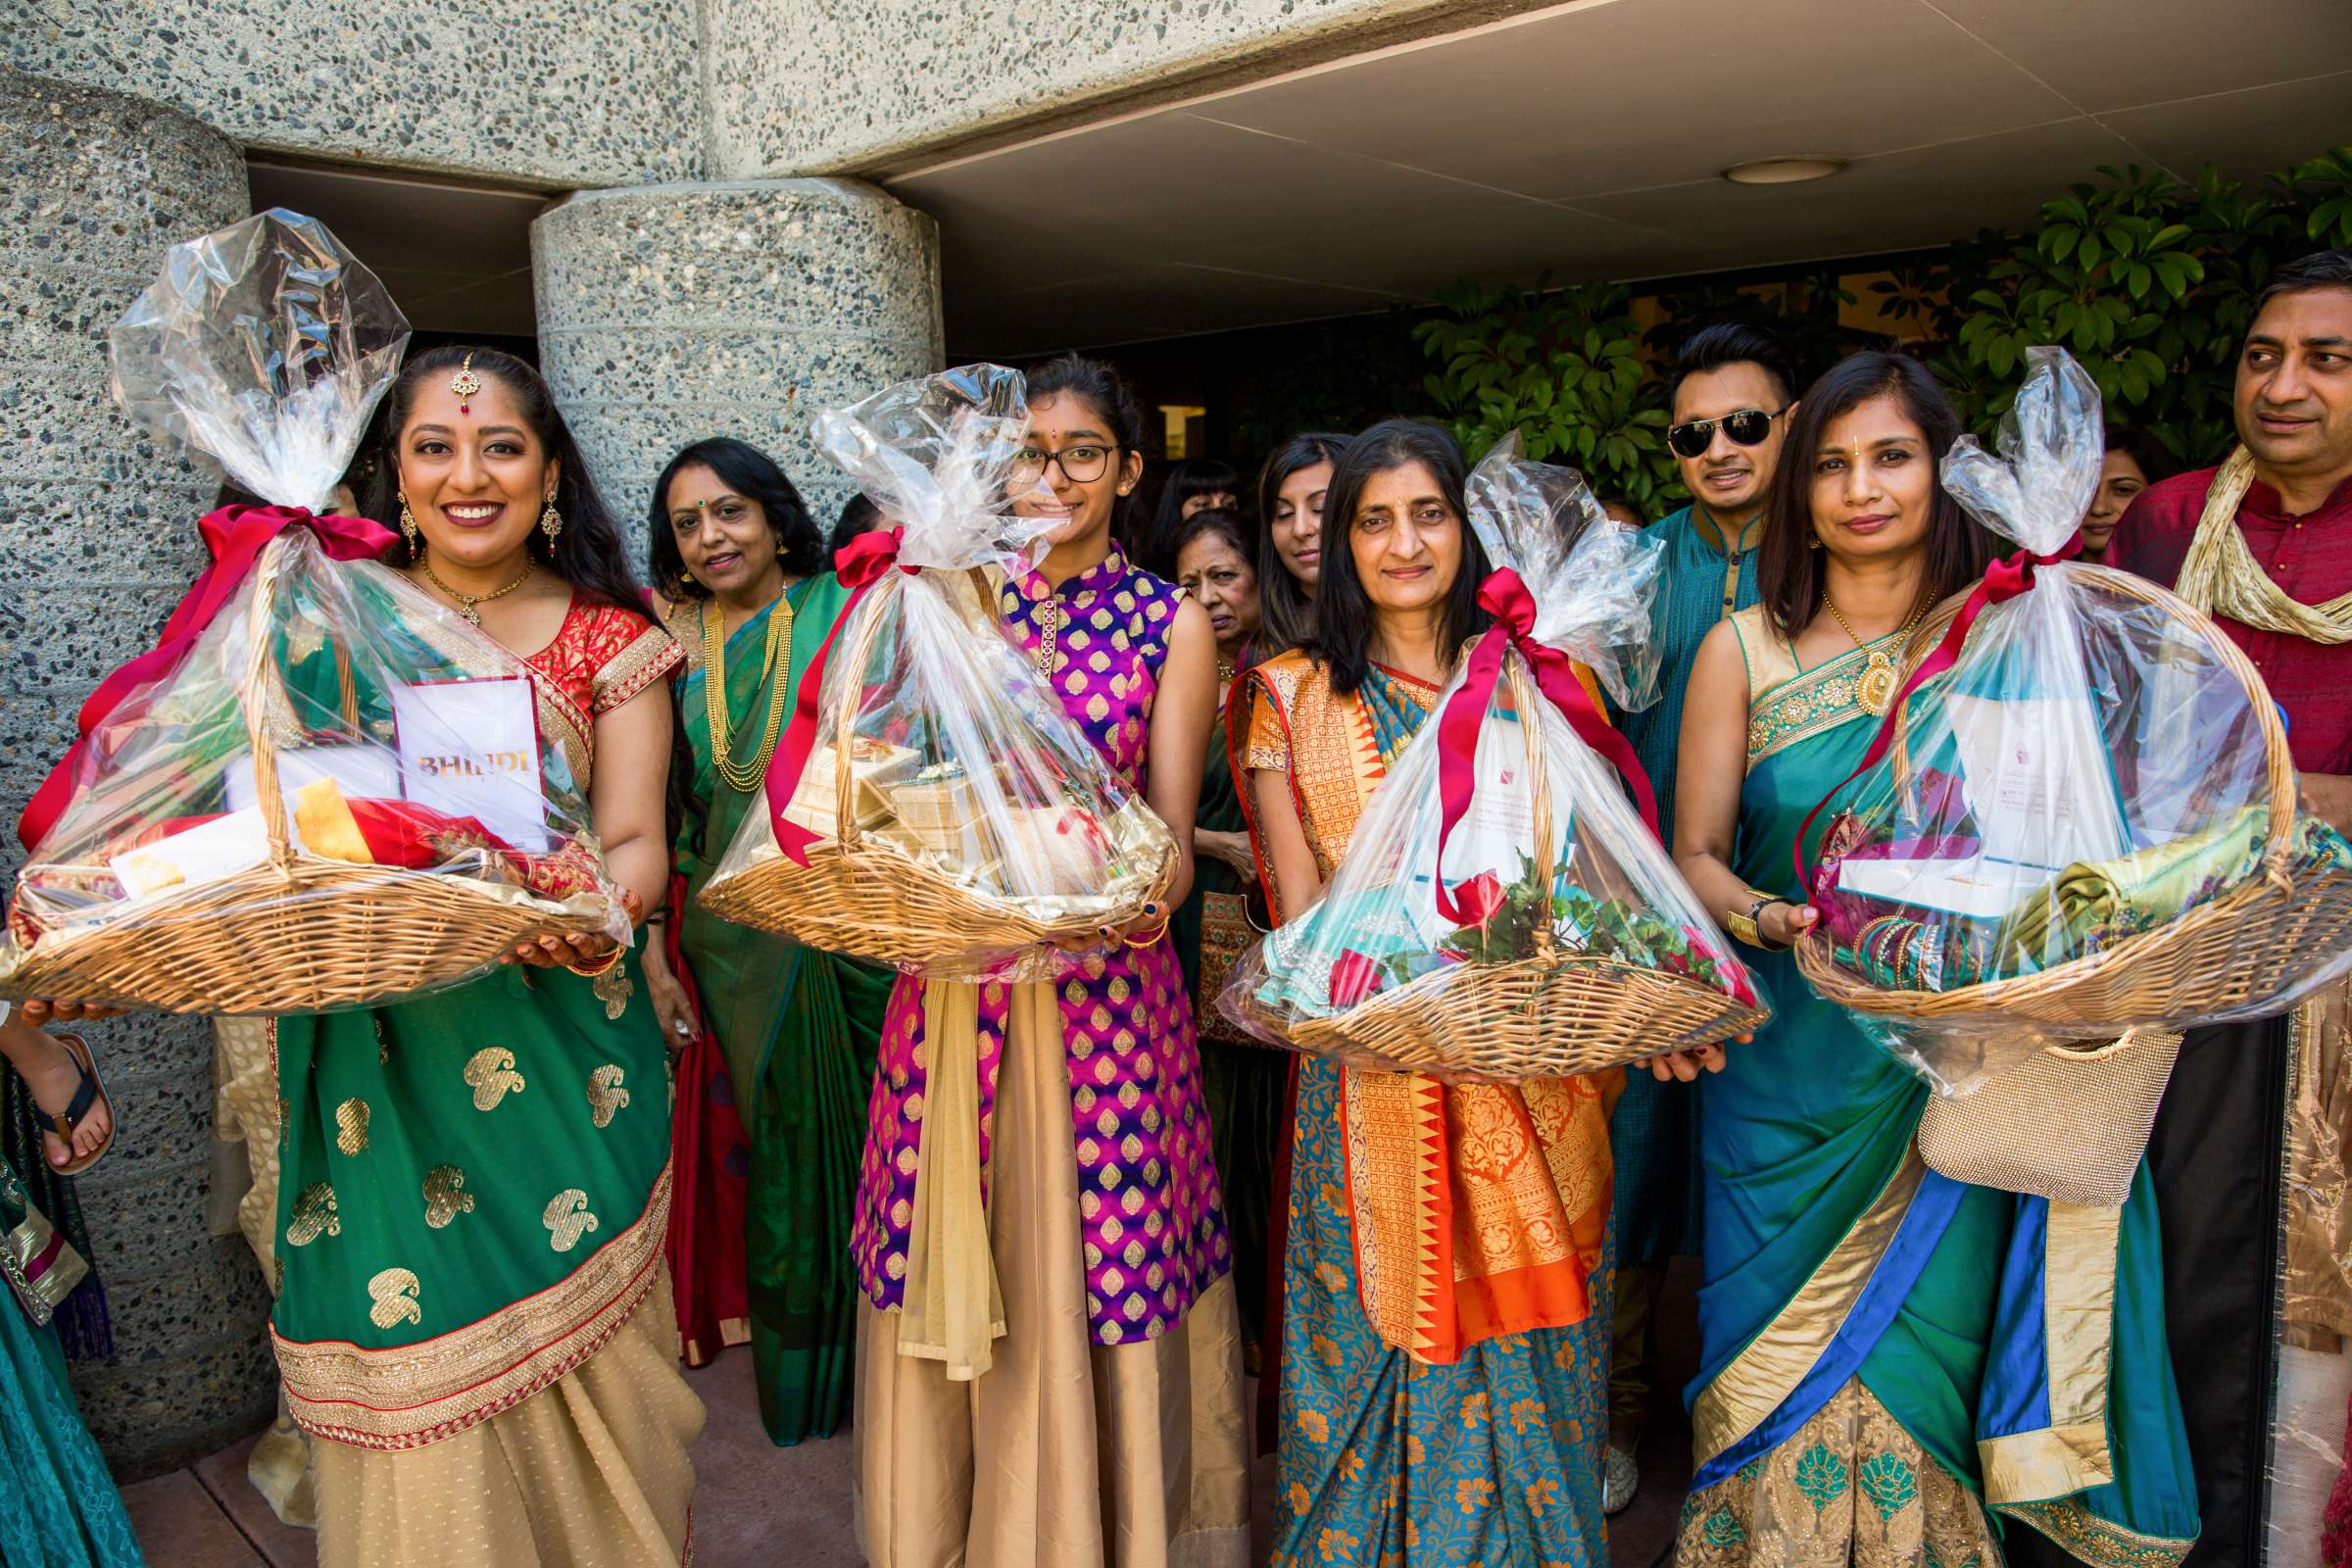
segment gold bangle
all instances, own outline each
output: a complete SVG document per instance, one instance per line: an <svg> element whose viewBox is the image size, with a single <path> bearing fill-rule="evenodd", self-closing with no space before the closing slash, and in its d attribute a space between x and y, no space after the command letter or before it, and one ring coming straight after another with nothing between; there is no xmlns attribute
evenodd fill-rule
<svg viewBox="0 0 2352 1568"><path fill-rule="evenodd" d="M1163 918L1156 927L1146 933L1128 935L1123 940L1125 946L1130 948L1147 947L1158 941L1166 935L1170 921Z"/></svg>
<svg viewBox="0 0 2352 1568"><path fill-rule="evenodd" d="M622 948L617 945L601 960L589 965L584 965L576 961L567 961L564 966L575 974L585 978L598 978L610 972L621 962L624 953Z"/></svg>

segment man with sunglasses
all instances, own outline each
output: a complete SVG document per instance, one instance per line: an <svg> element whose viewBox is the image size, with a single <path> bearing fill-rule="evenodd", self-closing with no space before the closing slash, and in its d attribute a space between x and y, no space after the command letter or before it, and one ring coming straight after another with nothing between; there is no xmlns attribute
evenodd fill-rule
<svg viewBox="0 0 2352 1568"><path fill-rule="evenodd" d="M1615 715L1656 789L1661 832L1671 845L1676 771L1684 695L1700 642L1718 620L1758 601L1757 548L1766 524L1765 504L1798 388L1795 362L1785 347L1765 331L1730 322L1703 327L1683 344L1669 386L1669 443L1692 503L1649 525L1666 549L1653 617L1653 646L1661 652L1660 701L1645 710ZM1661 1082L1636 1071L1611 1120L1619 1266L1604 1511L1614 1513L1629 1503L1640 1479L1634 1451L1654 1389L1653 1313L1670 1257L1698 1250L1695 1095L1687 1081Z"/></svg>

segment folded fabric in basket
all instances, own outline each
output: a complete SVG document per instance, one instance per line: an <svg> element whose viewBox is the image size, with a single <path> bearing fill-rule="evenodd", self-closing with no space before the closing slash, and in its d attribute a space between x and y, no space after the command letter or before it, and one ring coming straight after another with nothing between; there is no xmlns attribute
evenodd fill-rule
<svg viewBox="0 0 2352 1568"><path fill-rule="evenodd" d="M2168 923L2247 878L2260 863L2267 834L2267 810L2250 805L2217 826L2108 860L2068 864L2045 890L2023 902L2002 920L1994 941L1993 962L1998 973L2007 976L2034 973L2052 964Z"/></svg>

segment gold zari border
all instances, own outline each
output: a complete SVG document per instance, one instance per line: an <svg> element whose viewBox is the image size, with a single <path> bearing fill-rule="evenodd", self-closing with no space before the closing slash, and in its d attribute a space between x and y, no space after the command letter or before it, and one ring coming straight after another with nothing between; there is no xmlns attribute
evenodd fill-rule
<svg viewBox="0 0 2352 1568"><path fill-rule="evenodd" d="M1692 1405L1693 1451L1701 1465L1751 1432L1789 1397L1847 1319L1904 1219L1927 1171L1914 1144L1879 1195L1788 1303L1701 1392Z"/></svg>
<svg viewBox="0 0 2352 1568"><path fill-rule="evenodd" d="M2090 1568L2177 1568L2196 1543L2192 1541L2142 1535L2094 1518L2075 1497L2058 1502L1993 1504L1991 1510L2033 1526Z"/></svg>
<svg viewBox="0 0 2352 1568"><path fill-rule="evenodd" d="M271 1333L293 1419L315 1438L376 1450L409 1450L454 1436L518 1403L583 1363L625 1322L658 1277L669 1209L671 1174L666 1164L640 1218L565 1279L466 1327L416 1345L371 1351L343 1341L294 1342Z"/></svg>

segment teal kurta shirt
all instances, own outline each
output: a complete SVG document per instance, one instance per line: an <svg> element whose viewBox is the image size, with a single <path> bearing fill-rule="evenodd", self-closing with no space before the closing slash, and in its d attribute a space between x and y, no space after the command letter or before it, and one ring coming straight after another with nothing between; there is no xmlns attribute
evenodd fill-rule
<svg viewBox="0 0 2352 1568"><path fill-rule="evenodd" d="M1646 710L1611 714L1632 744L1656 792L1661 837L1671 850L1677 762L1685 695L1699 645L1719 620L1757 602L1756 550L1731 557L1716 545L1686 507L1650 524L1648 532L1665 546L1657 598L1652 610L1652 638L1660 653L1659 700ZM1698 1250L1695 1100L1687 1084L1658 1082L1637 1070L1611 1118L1611 1139L1616 1165L1614 1208L1621 1267L1661 1264L1672 1254Z"/></svg>

